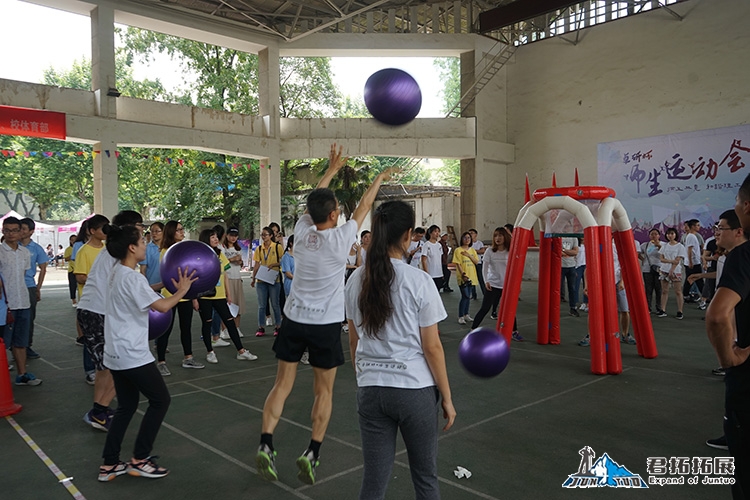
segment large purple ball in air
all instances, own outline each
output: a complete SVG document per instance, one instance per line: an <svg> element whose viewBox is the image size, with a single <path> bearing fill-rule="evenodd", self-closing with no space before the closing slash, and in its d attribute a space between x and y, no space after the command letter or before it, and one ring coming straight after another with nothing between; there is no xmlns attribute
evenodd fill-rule
<svg viewBox="0 0 750 500"><path fill-rule="evenodd" d="M496 331L488 328L477 328L466 335L459 345L459 358L464 368L470 373L476 376L486 378L494 377L503 371L509 362L510 350L504 336Z"/></svg>
<svg viewBox="0 0 750 500"><path fill-rule="evenodd" d="M178 268L184 269L188 267L188 275L194 271L198 279L194 281L185 297L190 299L195 298L215 287L221 275L221 269L220 262L214 250L208 245L200 241L186 240L175 244L168 249L164 255L160 264L160 275L165 288L172 294L176 293L176 288L172 283L172 277L176 282L178 278Z"/></svg>
<svg viewBox="0 0 750 500"><path fill-rule="evenodd" d="M422 98L419 86L414 78L403 70L388 68L376 72L369 77L365 85L364 94L364 100L367 108L376 120L388 125L402 125L414 120L421 108Z"/></svg>

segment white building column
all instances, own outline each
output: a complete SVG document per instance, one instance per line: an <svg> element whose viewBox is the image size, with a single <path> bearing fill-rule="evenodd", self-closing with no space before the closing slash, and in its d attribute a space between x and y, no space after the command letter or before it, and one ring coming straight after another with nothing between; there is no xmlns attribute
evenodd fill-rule
<svg viewBox="0 0 750 500"><path fill-rule="evenodd" d="M479 91L474 101L463 110L462 116L476 116L476 158L461 161L461 232L471 228L477 228L480 239L489 240L496 227L512 222L519 207L507 207L508 190L522 189L524 186L508 186L508 165L515 160L515 146L507 143L507 107L506 103L507 83L507 70L504 66ZM477 38L475 51L461 53L461 84L462 94L473 85L476 75L476 69L486 52L491 51L497 52L498 47L483 38Z"/></svg>
<svg viewBox="0 0 750 500"><path fill-rule="evenodd" d="M116 118L116 90L114 36L114 10L109 4L99 5L91 11L92 75L92 89L95 93L97 112L99 116L107 118ZM93 160L94 196L94 211L112 218L118 211L118 193L116 143L112 137L102 137L100 141L94 144L94 150L102 153L96 154ZM105 151L111 152L108 156Z"/></svg>
<svg viewBox="0 0 750 500"><path fill-rule="evenodd" d="M258 75L259 79L259 111L264 120L265 134L269 139L269 156L260 161L260 223L262 227L274 222L281 224L281 187L279 141L280 117L279 113L280 97L280 68L278 47L266 47L258 53L259 63Z"/></svg>

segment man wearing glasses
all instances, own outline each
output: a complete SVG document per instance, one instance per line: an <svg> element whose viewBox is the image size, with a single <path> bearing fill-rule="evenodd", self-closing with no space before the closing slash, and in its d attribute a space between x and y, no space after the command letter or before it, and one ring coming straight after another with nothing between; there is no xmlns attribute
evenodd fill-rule
<svg viewBox="0 0 750 500"><path fill-rule="evenodd" d="M734 248L727 256L716 293L707 311L706 326L708 337L717 355L721 365L726 370L725 381L725 412L724 429L730 454L734 458L735 474L731 490L734 499L745 498L750 492L750 411L750 335L750 244L746 242ZM750 231L750 175L743 181L736 198L735 212L744 231Z"/></svg>
<svg viewBox="0 0 750 500"><path fill-rule="evenodd" d="M3 220L2 229L4 240L0 246L0 273L4 287L8 305L14 320L13 324L6 327L4 337L5 344L11 346L17 367L16 385L29 386L38 386L42 381L26 371L27 350L29 339L29 331L31 315L31 307L28 290L25 283L25 273L31 266L31 253L19 243L21 236L21 223L16 217L9 217Z"/></svg>

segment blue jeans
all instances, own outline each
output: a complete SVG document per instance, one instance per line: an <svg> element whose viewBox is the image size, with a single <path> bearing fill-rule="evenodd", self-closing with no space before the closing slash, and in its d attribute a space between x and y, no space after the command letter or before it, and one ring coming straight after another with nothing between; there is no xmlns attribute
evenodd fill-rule
<svg viewBox="0 0 750 500"><path fill-rule="evenodd" d="M459 318L469 314L469 309L472 296L476 294L475 287L473 284L468 286L460 286L459 288L461 292L461 298L459 304Z"/></svg>
<svg viewBox="0 0 750 500"><path fill-rule="evenodd" d="M4 336L4 342L7 347L11 347L22 348L29 347L29 340L31 316L31 308L19 309L11 310L14 320L14 322L10 325L6 325Z"/></svg>
<svg viewBox="0 0 750 500"><path fill-rule="evenodd" d="M576 267L563 267L561 270L561 295L564 282L567 280L568 298L570 309L575 309L577 304L578 298L576 292L575 286L576 276Z"/></svg>
<svg viewBox="0 0 750 500"><path fill-rule="evenodd" d="M574 297L578 300L581 287L581 283L582 283L584 279L586 266L584 265L575 268L576 275L575 280L575 284ZM582 303L588 303L588 298L585 294L582 300Z"/></svg>
<svg viewBox="0 0 750 500"><path fill-rule="evenodd" d="M211 337L218 337L220 334L222 320L218 312L214 309L213 311L211 325Z"/></svg>
<svg viewBox="0 0 750 500"><path fill-rule="evenodd" d="M281 313L279 303L279 299L281 287L281 283L278 282L271 284L258 280L256 283L256 288L258 299L258 324L261 328L265 326L265 319L267 314L266 307L267 300L270 300L271 308L273 309L275 320L275 325L279 326L281 323Z"/></svg>

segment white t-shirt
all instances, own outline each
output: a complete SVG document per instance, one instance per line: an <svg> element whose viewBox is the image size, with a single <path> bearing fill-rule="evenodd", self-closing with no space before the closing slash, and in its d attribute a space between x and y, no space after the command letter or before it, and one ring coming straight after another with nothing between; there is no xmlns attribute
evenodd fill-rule
<svg viewBox="0 0 750 500"><path fill-rule="evenodd" d="M651 265L662 265L659 256L659 251L666 243L660 241L658 248L650 239L649 241L642 243L639 249L639 253L645 258L641 262L641 270L644 274L650 272Z"/></svg>
<svg viewBox="0 0 750 500"><path fill-rule="evenodd" d="M659 252L665 259L674 260L678 257L683 257L683 263L687 258L687 250L680 242L673 245L667 243L662 246ZM672 265L673 264L661 262L659 270L665 273L669 273ZM682 274L682 264L678 264L675 268L675 274Z"/></svg>
<svg viewBox="0 0 750 500"><path fill-rule="evenodd" d="M295 243L294 247L295 271L290 297L286 299L284 313L286 317L299 323L320 325L336 323L344 321L344 284L347 255L357 238L358 224L353 219L338 227L324 230L318 230L309 214L304 214L295 226Z"/></svg>
<svg viewBox="0 0 750 500"><path fill-rule="evenodd" d="M424 240L420 240L416 242L412 241L409 246L407 255L411 254L411 252L415 249L417 250L413 255L410 262L411 266L419 269L421 264L422 247L424 244Z"/></svg>
<svg viewBox="0 0 750 500"><path fill-rule="evenodd" d="M576 268L581 267L586 265L586 259L585 244L581 244L580 243L578 252L576 256Z"/></svg>
<svg viewBox="0 0 750 500"><path fill-rule="evenodd" d="M483 262L483 255L485 254L479 253L479 250L485 247L484 243L480 240L478 239L477 241L472 243L471 247L477 252L477 255L479 259L479 263L482 264Z"/></svg>
<svg viewBox="0 0 750 500"><path fill-rule="evenodd" d="M395 274L391 289L394 311L382 330L377 332L380 339L367 337L361 326L362 316L358 302L365 270L361 267L351 275L346 287L346 305L347 317L353 321L359 335L359 340L356 352L357 380L358 386L377 386L415 389L434 386L435 382L426 360L423 349L420 328L433 325L446 318L447 314L434 283L428 274L413 268L399 259L391 259Z"/></svg>
<svg viewBox="0 0 750 500"><path fill-rule="evenodd" d="M105 315L106 311L107 298L110 292L110 285L109 281L113 271L120 262L110 255L105 246L99 253L93 263L84 285L82 293L77 306L78 309L90 311L98 314Z"/></svg>
<svg viewBox="0 0 750 500"><path fill-rule="evenodd" d="M684 246L691 256L692 265L694 266L701 263L701 255L700 242L697 236L691 233L686 236ZM686 258L684 262L686 266L690 265L689 259Z"/></svg>
<svg viewBox="0 0 750 500"><path fill-rule="evenodd" d="M509 252L506 250L493 251L490 247L484 254L484 261L482 269L482 272L485 283L489 283L494 288L503 289Z"/></svg>
<svg viewBox="0 0 750 500"><path fill-rule="evenodd" d="M239 264L235 264L230 262L230 268L226 272L226 276L230 279L241 279L241 270L242 266ZM222 248L222 251L225 257L229 260L239 255L241 256L241 251L236 249L232 246L226 248Z"/></svg>
<svg viewBox="0 0 750 500"><path fill-rule="evenodd" d="M423 265L423 271L427 272L432 278L443 278L442 261L442 246L437 240L434 244L428 240L423 245L421 251L422 256L426 257L427 263L426 269Z"/></svg>
<svg viewBox="0 0 750 500"><path fill-rule="evenodd" d="M107 368L114 370L125 370L139 367L154 362L154 358L149 348L148 329L148 313L151 304L160 299L159 295L151 289L145 276L135 270L117 263L108 282L111 287L106 303L104 334L104 363Z"/></svg>
<svg viewBox="0 0 750 500"><path fill-rule="evenodd" d="M562 248L564 250L571 250L574 248L578 248L578 239L574 237L565 237L561 238ZM562 255L562 268L576 268L576 256L570 256Z"/></svg>

